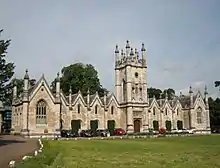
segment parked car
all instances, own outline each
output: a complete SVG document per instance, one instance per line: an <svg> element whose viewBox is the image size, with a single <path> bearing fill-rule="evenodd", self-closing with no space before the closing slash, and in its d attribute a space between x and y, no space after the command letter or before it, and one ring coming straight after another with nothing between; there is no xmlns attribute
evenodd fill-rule
<svg viewBox="0 0 220 168"><path fill-rule="evenodd" d="M126 135L126 134L125 130L124 130L120 128L116 128L114 131L114 135Z"/></svg>
<svg viewBox="0 0 220 168"><path fill-rule="evenodd" d="M67 130L61 130L61 137L71 138L72 137L77 137L78 135L77 131Z"/></svg>
<svg viewBox="0 0 220 168"><path fill-rule="evenodd" d="M160 128L159 130L159 134L164 134L169 131L164 128Z"/></svg>
<svg viewBox="0 0 220 168"><path fill-rule="evenodd" d="M80 135L82 137L92 137L93 135L92 130L81 130Z"/></svg>
<svg viewBox="0 0 220 168"><path fill-rule="evenodd" d="M96 136L109 137L110 135L110 133L108 129L100 129L96 130L95 134Z"/></svg>

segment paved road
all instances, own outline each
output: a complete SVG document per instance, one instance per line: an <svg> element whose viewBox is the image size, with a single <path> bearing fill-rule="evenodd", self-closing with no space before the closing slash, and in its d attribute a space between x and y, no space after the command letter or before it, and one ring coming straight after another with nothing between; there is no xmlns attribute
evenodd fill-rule
<svg viewBox="0 0 220 168"><path fill-rule="evenodd" d="M34 150L38 148L38 144L37 139L26 139L22 137L18 136L8 135L0 135L0 168L7 168L10 161L13 160L17 161L21 160L24 155L31 154L33 155L34 151Z"/></svg>

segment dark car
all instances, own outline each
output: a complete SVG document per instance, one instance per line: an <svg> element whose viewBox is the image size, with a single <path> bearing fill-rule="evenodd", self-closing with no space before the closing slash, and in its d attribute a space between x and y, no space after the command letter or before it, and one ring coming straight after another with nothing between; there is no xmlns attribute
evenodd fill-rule
<svg viewBox="0 0 220 168"><path fill-rule="evenodd" d="M80 132L80 136L83 137L92 137L93 135L92 131L90 130L83 130Z"/></svg>
<svg viewBox="0 0 220 168"><path fill-rule="evenodd" d="M114 131L114 135L126 135L125 129L124 131L122 128L116 128Z"/></svg>
<svg viewBox="0 0 220 168"><path fill-rule="evenodd" d="M62 130L61 133L61 137L71 138L72 137L77 137L78 135L77 131L67 130Z"/></svg>
<svg viewBox="0 0 220 168"><path fill-rule="evenodd" d="M100 129L96 130L95 134L96 136L109 137L110 135L110 133L108 129Z"/></svg>

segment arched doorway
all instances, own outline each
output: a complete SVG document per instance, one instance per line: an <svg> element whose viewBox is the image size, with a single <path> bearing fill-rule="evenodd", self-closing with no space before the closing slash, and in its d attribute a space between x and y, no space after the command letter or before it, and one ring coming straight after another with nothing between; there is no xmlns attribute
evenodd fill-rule
<svg viewBox="0 0 220 168"><path fill-rule="evenodd" d="M140 132L140 128L141 124L140 119L135 119L134 122L134 130L135 134L136 132Z"/></svg>
<svg viewBox="0 0 220 168"><path fill-rule="evenodd" d="M79 129L81 129L81 120L71 120L71 124L72 132L78 132Z"/></svg>

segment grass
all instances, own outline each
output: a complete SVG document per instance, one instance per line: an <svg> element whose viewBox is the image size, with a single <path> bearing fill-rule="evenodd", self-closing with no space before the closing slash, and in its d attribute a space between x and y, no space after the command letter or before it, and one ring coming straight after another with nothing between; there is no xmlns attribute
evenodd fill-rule
<svg viewBox="0 0 220 168"><path fill-rule="evenodd" d="M16 168L115 168L180 168L220 168L220 136L194 136L192 137L177 137L149 139L121 140L106 140L64 141L44 141L44 151L36 157L19 164Z"/></svg>

